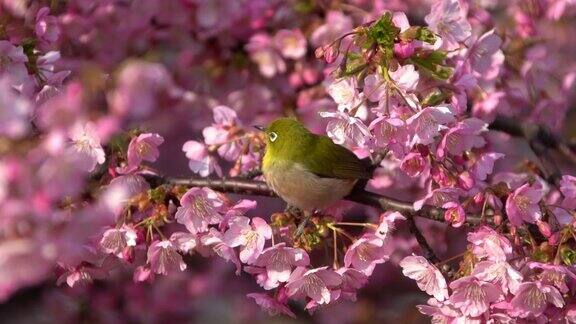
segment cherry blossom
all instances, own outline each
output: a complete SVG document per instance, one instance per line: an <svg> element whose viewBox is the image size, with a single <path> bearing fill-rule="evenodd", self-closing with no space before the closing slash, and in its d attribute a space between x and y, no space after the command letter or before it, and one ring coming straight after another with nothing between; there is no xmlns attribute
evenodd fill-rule
<svg viewBox="0 0 576 324"><path fill-rule="evenodd" d="M256 217L251 219L242 216L234 218L230 222L230 229L224 233L224 241L229 247L243 246L238 256L242 262L248 264L253 264L264 249L265 241L271 238L272 234L272 231L269 225L262 218Z"/></svg>
<svg viewBox="0 0 576 324"><path fill-rule="evenodd" d="M280 243L264 250L258 257L254 265L266 268L268 279L276 285L281 282L287 282L290 277L293 267L304 267L308 266L310 262L308 254L304 250L288 247L286 247L285 243Z"/></svg>
<svg viewBox="0 0 576 324"><path fill-rule="evenodd" d="M384 240L374 234L366 234L352 244L348 249L344 258L345 267L352 267L368 275L371 275L376 265L387 261L388 257L384 245Z"/></svg>
<svg viewBox="0 0 576 324"><path fill-rule="evenodd" d="M524 222L534 223L541 218L541 212L538 204L544 195L543 189L539 188L535 185L524 184L513 192L508 198L506 202L506 211L512 224L518 226Z"/></svg>
<svg viewBox="0 0 576 324"><path fill-rule="evenodd" d="M184 271L187 267L183 260L181 255L178 253L176 248L173 243L167 240L162 241L157 241L152 243L149 248L147 254L147 261L150 265L151 270L156 273L166 275L173 271Z"/></svg>
<svg viewBox="0 0 576 324"><path fill-rule="evenodd" d="M458 279L450 284L450 288L454 291L450 298L450 302L456 307L460 309L465 316L476 317L481 315L487 311L490 304L497 301L501 297L502 293L500 289L496 285L489 283L480 281L476 278L471 276Z"/></svg>
<svg viewBox="0 0 576 324"><path fill-rule="evenodd" d="M446 49L452 49L456 46L458 42L466 40L467 38L471 36L471 28L470 24L466 19L466 13L458 0L442 0L434 2L432 6L431 13L424 18L429 25L431 30L438 33L446 44Z"/></svg>
<svg viewBox="0 0 576 324"><path fill-rule="evenodd" d="M223 218L222 213L224 204L221 200L217 193L207 188L192 188L183 195L180 201L182 206L178 208L175 216L177 221L185 226L192 233L207 232L209 224L217 224L221 222Z"/></svg>
<svg viewBox="0 0 576 324"><path fill-rule="evenodd" d="M286 286L288 296L300 295L304 297L308 297L318 304L325 304L331 302L331 290L337 287L342 283L342 279L340 275L326 267L322 267L309 270L303 267L297 267L292 273Z"/></svg>
<svg viewBox="0 0 576 324"><path fill-rule="evenodd" d="M433 296L438 300L442 301L448 298L448 294L447 285L445 279L438 269L427 261L424 257L418 256L407 256L398 264L402 267L402 271L404 275L416 281L417 284L420 289Z"/></svg>

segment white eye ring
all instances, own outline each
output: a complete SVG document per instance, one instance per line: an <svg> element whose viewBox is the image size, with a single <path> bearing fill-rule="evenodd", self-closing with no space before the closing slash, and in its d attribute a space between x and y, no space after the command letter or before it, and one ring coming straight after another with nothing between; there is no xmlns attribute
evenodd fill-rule
<svg viewBox="0 0 576 324"><path fill-rule="evenodd" d="M271 132L269 135L269 138L271 142L275 142L278 136L275 132Z"/></svg>

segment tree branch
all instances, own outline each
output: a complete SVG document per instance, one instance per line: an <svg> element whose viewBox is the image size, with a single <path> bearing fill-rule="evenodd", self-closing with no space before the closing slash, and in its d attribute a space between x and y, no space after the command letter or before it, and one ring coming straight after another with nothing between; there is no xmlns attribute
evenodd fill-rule
<svg viewBox="0 0 576 324"><path fill-rule="evenodd" d="M423 235L418 228L413 218L408 218L407 220L410 232L414 235L416 239L423 251L423 256L428 260L433 263L439 262L440 260L435 254L433 250Z"/></svg>
<svg viewBox="0 0 576 324"><path fill-rule="evenodd" d="M179 185L189 187L207 187L214 190L226 193L231 193L243 195L251 195L273 197L277 195L262 181L239 178L206 178L200 177L182 178L164 177L152 174L143 174L144 178L154 187L162 185ZM416 211L411 203L388 197L361 189L356 189L344 199L375 208L382 211L398 211L408 218L416 216L436 221L444 222L444 211L442 208L426 205L421 209ZM468 216L466 223L468 225L476 225L480 223L480 218L475 216Z"/></svg>

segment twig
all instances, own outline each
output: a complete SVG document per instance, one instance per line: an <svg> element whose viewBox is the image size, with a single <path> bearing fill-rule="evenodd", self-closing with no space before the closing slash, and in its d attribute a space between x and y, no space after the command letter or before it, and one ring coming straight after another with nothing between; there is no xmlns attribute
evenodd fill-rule
<svg viewBox="0 0 576 324"><path fill-rule="evenodd" d="M410 232L414 235L416 239L423 251L424 257L432 263L440 262L440 260L435 254L433 250L428 243L426 239L417 227L413 218L408 218L407 220Z"/></svg>
<svg viewBox="0 0 576 324"><path fill-rule="evenodd" d="M166 184L173 185L179 185L189 187L207 187L214 190L228 193L274 197L277 195L262 181L237 178L208 178L198 177L182 178L164 177L152 174L143 174L144 178L154 187ZM353 192L344 199L369 206L385 211L390 210L401 212L406 216L412 216L414 215L438 221L444 221L443 214L443 209L431 206L425 206L419 211L415 210L412 203L402 201L360 189Z"/></svg>
<svg viewBox="0 0 576 324"><path fill-rule="evenodd" d="M189 187L207 187L214 190L226 193L231 193L245 195L251 195L273 197L277 195L262 181L239 178L206 178L200 177L182 178L164 177L153 174L142 174L152 187L163 185L177 185ZM425 218L436 221L444 222L444 211L442 208L426 205L416 212L412 202L407 202L388 197L361 189L355 189L351 194L343 199L375 208L381 211L398 211L408 218L415 216ZM466 221L466 225L478 225L481 221L480 216L468 215Z"/></svg>

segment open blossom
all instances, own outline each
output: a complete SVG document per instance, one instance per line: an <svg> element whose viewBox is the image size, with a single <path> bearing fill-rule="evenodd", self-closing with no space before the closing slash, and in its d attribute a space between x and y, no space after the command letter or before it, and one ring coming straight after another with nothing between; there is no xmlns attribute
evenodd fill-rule
<svg viewBox="0 0 576 324"><path fill-rule="evenodd" d="M417 177L425 171L430 168L428 158L423 157L419 152L411 152L406 155L402 160L400 167L405 173L412 177Z"/></svg>
<svg viewBox="0 0 576 324"><path fill-rule="evenodd" d="M201 236L200 240L204 248L205 247L209 247L215 253L222 258L233 263L236 267L236 274L239 275L241 271L241 265L240 261L233 248L228 245L224 242L223 235L218 230L214 228L210 228L210 231L202 236ZM199 251L202 253L202 250Z"/></svg>
<svg viewBox="0 0 576 324"><path fill-rule="evenodd" d="M497 160L505 156L504 154L495 152L488 152L481 155L472 168L471 172L477 179L482 181L486 180L487 176L493 172L494 165Z"/></svg>
<svg viewBox="0 0 576 324"><path fill-rule="evenodd" d="M452 122L454 117L450 109L446 106L439 106L435 107L426 107L416 114L412 116L406 121L412 131L412 139L411 144L422 144L427 145L433 143L435 137L438 136L440 131L446 128L445 124Z"/></svg>
<svg viewBox="0 0 576 324"><path fill-rule="evenodd" d="M142 61L130 61L121 69L118 76L116 89L109 94L108 99L109 104L113 112L118 115L136 119L147 117L156 109L159 97L163 95L168 95L174 86L171 78L165 67L161 64Z"/></svg>
<svg viewBox="0 0 576 324"><path fill-rule="evenodd" d="M315 29L311 36L311 43L316 46L321 46L326 45L332 42L337 38L350 31L353 27L353 23L352 19L341 12L333 10L335 11L328 11L326 15L326 23Z"/></svg>
<svg viewBox="0 0 576 324"><path fill-rule="evenodd" d="M100 138L97 133L93 123L90 122L84 125L76 124L72 129L69 135L72 143L69 152L85 170L90 172L94 170L97 164L103 164L106 159L105 154L100 142Z"/></svg>
<svg viewBox="0 0 576 324"><path fill-rule="evenodd" d="M135 229L130 227L124 224L121 228L114 228L106 230L102 236L102 238L100 241L100 245L104 251L104 252L113 254L121 258L123 257L123 253L126 247L132 247L136 246L137 233L136 233Z"/></svg>
<svg viewBox="0 0 576 324"><path fill-rule="evenodd" d="M370 123L370 129L372 129L374 133L375 144L379 147L388 148L393 153L395 157L401 159L409 151L408 144L410 135L407 129L406 124L401 118L393 118L379 117Z"/></svg>
<svg viewBox="0 0 576 324"><path fill-rule="evenodd" d="M532 185L528 184L524 184L509 195L506 202L506 212L511 223L516 226L520 226L523 222L536 223L536 221L541 219L542 215L539 204L544 196L544 190L537 184Z"/></svg>
<svg viewBox="0 0 576 324"><path fill-rule="evenodd" d="M415 90L418 84L420 75L415 69L414 65L408 64L399 67L396 71L390 72L390 76L397 86L404 92L411 92Z"/></svg>
<svg viewBox="0 0 576 324"><path fill-rule="evenodd" d="M487 131L487 124L482 120L475 118L468 118L458 123L447 132L443 138L438 149L439 156L442 157L449 153L453 155L462 155L464 152L473 148L479 148L485 145L486 141L480 134Z"/></svg>
<svg viewBox="0 0 576 324"><path fill-rule="evenodd" d="M266 34L260 33L252 36L246 46L246 49L250 56L251 60L258 64L259 71L264 77L271 78L278 74L284 73L286 70L286 64L275 47L272 39Z"/></svg>
<svg viewBox="0 0 576 324"><path fill-rule="evenodd" d="M466 214L464 209L461 204L454 202L449 202L441 206L446 209L444 216L447 221L451 222L453 227L459 227L463 224L466 219Z"/></svg>
<svg viewBox="0 0 576 324"><path fill-rule="evenodd" d="M224 242L231 247L242 246L239 257L242 262L248 264L253 264L264 248L265 242L266 240L271 238L272 234L272 229L262 218L254 217L251 221L248 217L239 216L231 220L229 230L224 233Z"/></svg>
<svg viewBox="0 0 576 324"><path fill-rule="evenodd" d="M277 48L280 52L285 58L296 59L302 58L306 54L307 46L306 40L300 30L288 30L284 29L277 32L273 40Z"/></svg>
<svg viewBox="0 0 576 324"><path fill-rule="evenodd" d="M29 80L28 72L25 64L28 62L28 58L24 53L22 46L14 46L11 42L4 40L0 40L0 73L11 82L9 84L17 90L22 90L24 86Z"/></svg>
<svg viewBox="0 0 576 324"><path fill-rule="evenodd" d="M342 267L335 271L342 276L341 296L347 299L352 301L356 301L356 294L357 290L364 286L368 282L369 278L366 274L358 270L351 268Z"/></svg>
<svg viewBox="0 0 576 324"><path fill-rule="evenodd" d="M32 111L32 103L25 97L17 93L17 91L12 88L11 82L9 77L5 76L0 78L0 136L6 136L15 139L20 138L28 133L30 129L30 124L28 119Z"/></svg>
<svg viewBox="0 0 576 324"><path fill-rule="evenodd" d="M177 249L183 253L190 253L198 244L198 240L196 235L191 233L185 232L175 232L170 236L170 240L177 248Z"/></svg>
<svg viewBox="0 0 576 324"><path fill-rule="evenodd" d="M460 4L459 0L438 0L433 3L430 14L425 17L425 21L429 24L430 29L440 35L446 44L446 49L450 50L457 47L457 43L465 40L471 36L471 26L466 18L466 14Z"/></svg>
<svg viewBox="0 0 576 324"><path fill-rule="evenodd" d="M449 323L453 322L462 316L461 312L450 303L446 301L445 303L433 298L429 298L426 305L420 305L416 306L421 313L432 317L432 323Z"/></svg>
<svg viewBox="0 0 576 324"><path fill-rule="evenodd" d="M236 111L226 106L218 106L213 109L214 125L204 128L203 133L206 145L218 145L218 151L219 155L230 161L234 161L240 153L242 146L241 140L233 140L236 127L239 123L238 117Z"/></svg>
<svg viewBox="0 0 576 324"><path fill-rule="evenodd" d="M443 187L445 188L440 188L429 191L427 195L423 198L414 202L414 208L419 211L425 204L440 207L444 205L449 202L459 202L459 198L462 193L460 189L448 187Z"/></svg>
<svg viewBox="0 0 576 324"><path fill-rule="evenodd" d="M328 123L326 132L331 139L337 144L353 148L356 147L364 147L369 139L372 137L368 127L358 118L341 111L334 112L319 112L320 116L331 120Z"/></svg>
<svg viewBox="0 0 576 324"><path fill-rule="evenodd" d="M564 307L564 301L560 292L555 287L541 283L537 281L535 282L524 282L519 287L510 303L513 308L511 312L514 316L518 316L522 318L533 317L537 317L543 314L549 303L557 307Z"/></svg>
<svg viewBox="0 0 576 324"><path fill-rule="evenodd" d="M42 7L38 12L36 16L36 21L35 32L39 39L49 44L51 44L57 41L60 35L60 29L58 25L58 21L56 17L49 15L50 9L47 7Z"/></svg>
<svg viewBox="0 0 576 324"><path fill-rule="evenodd" d="M486 258L493 261L505 261L508 255L511 255L513 250L511 243L508 239L487 226L483 226L475 231L468 234L468 240L472 245L472 251L478 259Z"/></svg>
<svg viewBox="0 0 576 324"><path fill-rule="evenodd" d="M563 204L568 208L572 209L576 209L576 177L568 175L564 175L560 181L560 190L564 196Z"/></svg>
<svg viewBox="0 0 576 324"><path fill-rule="evenodd" d="M504 61L504 56L500 48L502 44L502 39L496 34L494 30L490 30L481 36L473 46L470 54L469 54L472 68L476 75L485 79L491 79L497 76L500 71L500 67Z"/></svg>
<svg viewBox="0 0 576 324"><path fill-rule="evenodd" d="M318 304L327 304L332 300L331 295L331 291L341 285L342 279L340 275L326 267L322 267L309 270L303 267L297 267L292 273L286 285L288 296L303 297L309 297Z"/></svg>
<svg viewBox="0 0 576 324"><path fill-rule="evenodd" d="M219 224L223 219L222 213L224 204L216 192L208 188L190 188L182 197L180 201L181 206L178 208L175 216L178 223L185 225L188 230L192 233L204 232L208 231L208 225L213 224Z"/></svg>
<svg viewBox="0 0 576 324"><path fill-rule="evenodd" d="M155 162L159 155L158 146L162 144L165 140L160 135L153 133L144 133L132 139L128 147L127 155L128 165L122 169L123 173L129 172L136 169L143 161Z"/></svg>
<svg viewBox="0 0 576 324"><path fill-rule="evenodd" d="M502 291L495 285L491 283L481 281L472 276L468 276L459 279L451 283L450 286L454 293L450 296L450 302L456 307L460 309L462 313L466 316L474 317L479 316L486 312L491 303L498 301L502 295Z"/></svg>
<svg viewBox="0 0 576 324"><path fill-rule="evenodd" d="M397 212L392 212L388 211L380 215L380 222L374 234L383 240L387 238L389 233L394 229L394 225L395 221L400 220L407 220L401 213Z"/></svg>
<svg viewBox="0 0 576 324"><path fill-rule="evenodd" d="M385 250L384 244L384 240L374 234L367 233L353 243L348 249L344 258L345 267L352 267L368 275L371 275L376 265L384 262L388 260L388 256Z"/></svg>
<svg viewBox="0 0 576 324"><path fill-rule="evenodd" d="M147 257L147 261L150 265L151 270L156 273L167 275L171 272L185 270L187 266L182 259L182 256L178 253L175 245L171 242L167 240L157 241L152 243L148 249Z"/></svg>
<svg viewBox="0 0 576 324"><path fill-rule="evenodd" d="M272 297L267 294L263 293L251 293L246 295L248 296L246 297L253 298L255 302L268 312L270 315L274 315L281 314L287 315L293 318L296 318L296 316L289 308L286 304L282 303L275 298Z"/></svg>
<svg viewBox="0 0 576 324"><path fill-rule="evenodd" d="M254 265L265 268L266 270L268 279L272 284L277 285L281 282L287 282L290 277L291 272L294 267L304 267L308 266L310 262L308 254L302 249L287 247L285 243L279 243L263 251L258 257Z"/></svg>
<svg viewBox="0 0 576 324"><path fill-rule="evenodd" d="M203 177L206 177L214 172L221 177L222 173L222 170L217 162L217 160L209 154L206 148L205 144L195 141L190 140L184 143L182 150L185 152L186 156L189 160L189 167L193 172L198 174Z"/></svg>
<svg viewBox="0 0 576 324"><path fill-rule="evenodd" d="M502 288L503 292L506 293L510 292L514 293L522 282L523 277L521 273L516 270L506 261L496 261L489 260L485 261L482 261L475 265L473 275L479 279L486 282L490 282Z"/></svg>
<svg viewBox="0 0 576 324"><path fill-rule="evenodd" d="M440 301L446 300L448 297L448 293L446 281L443 275L435 266L431 264L423 257L412 255L404 258L399 264L402 268L402 273L406 276L416 281L417 284L420 289L433 296Z"/></svg>
<svg viewBox="0 0 576 324"><path fill-rule="evenodd" d="M356 82L354 78L343 78L332 81L327 87L327 90L330 96L331 96L338 106L338 110L343 112L350 111L354 109L363 105L363 97L358 91L356 87Z"/></svg>

